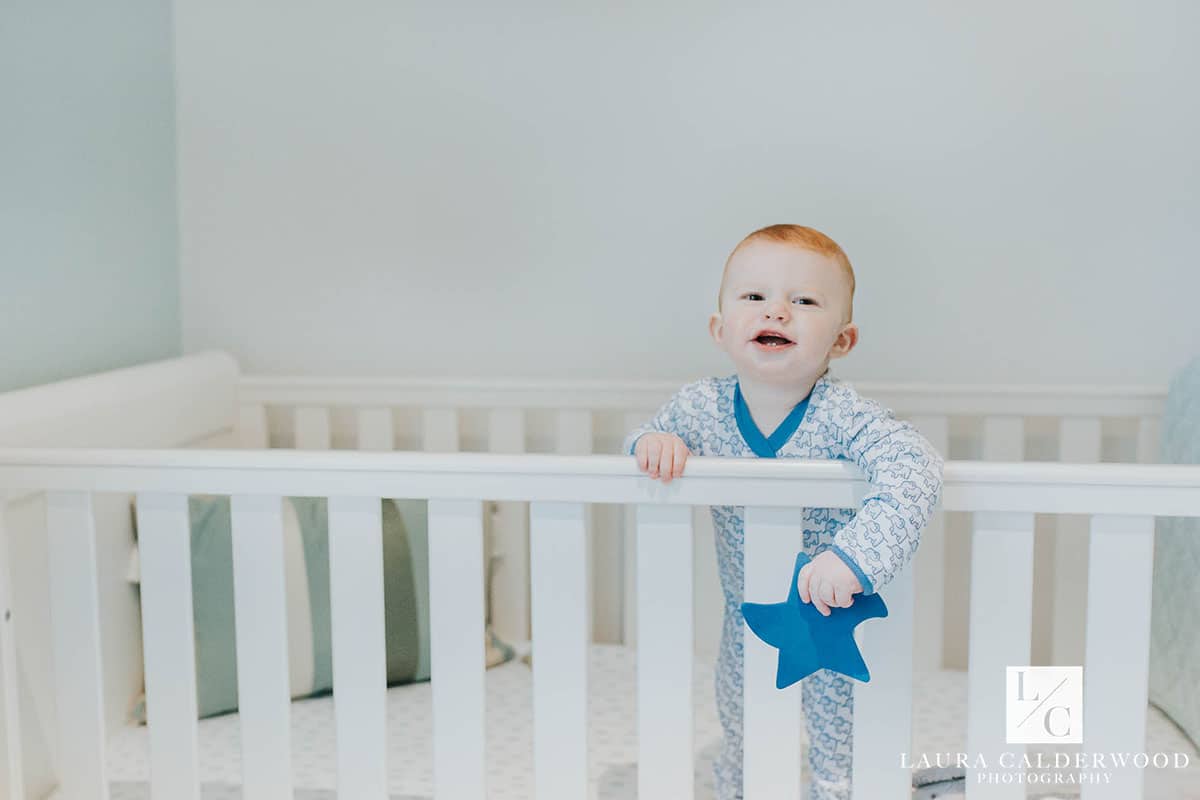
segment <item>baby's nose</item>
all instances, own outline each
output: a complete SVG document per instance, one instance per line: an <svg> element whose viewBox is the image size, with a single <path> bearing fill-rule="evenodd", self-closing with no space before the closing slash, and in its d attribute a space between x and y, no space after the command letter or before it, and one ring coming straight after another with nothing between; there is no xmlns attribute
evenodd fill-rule
<svg viewBox="0 0 1200 800"><path fill-rule="evenodd" d="M786 305L778 304L767 309L766 316L769 319L777 319L782 320L786 317L788 310Z"/></svg>

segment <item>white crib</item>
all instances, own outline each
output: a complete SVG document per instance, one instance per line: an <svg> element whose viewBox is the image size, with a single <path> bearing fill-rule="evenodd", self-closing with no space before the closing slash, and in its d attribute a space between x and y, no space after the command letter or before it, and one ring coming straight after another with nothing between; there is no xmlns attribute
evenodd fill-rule
<svg viewBox="0 0 1200 800"><path fill-rule="evenodd" d="M0 531L0 604L17 612L2 623L6 788L9 797L91 798L109 797L107 744L144 669L149 723L150 797L198 798L200 785L186 496L205 493L233 496L242 786L245 798L293 797L281 556L280 497L297 495L329 497L337 795L355 799L388 797L379 497L429 498L433 655L433 774L438 798L486 797L484 676L481 651L485 528L501 561L494 588L496 627L503 636L533 642L532 713L533 789L539 799L589 796L588 655L591 639L637 645L637 793L641 798L690 797L694 791L694 654L711 655L719 602L700 510L711 504L747 505L746 599L774 603L790 577L800 508L858 505L865 484L848 464L694 459L685 478L665 488L638 475L628 456L602 456L671 394L674 385L243 378L229 356L208 353L0 396L0 474L9 532ZM942 451L984 459L948 461L942 516L927 530L913 567L884 590L891 616L861 626L859 640L874 678L856 687L855 798L909 798L910 775L897 758L912 751L914 674L968 665L966 750L994 762L999 753L1024 750L1005 741L1004 667L1038 662L1086 666L1084 752L1142 752L1145 746L1153 525L1155 516L1200 516L1200 468L1087 462L1153 460L1163 392L1144 388L919 387L859 384L859 390L912 419ZM800 693L774 690L774 651L746 637L746 797L800 797ZM125 499L136 493L142 578L140 611L122 577L132 538ZM1085 798L1141 798L1143 772L1116 769L1109 784L1083 786ZM1034 620L1035 563L1055 569L1055 590L1043 599L1053 611ZM1023 784L976 783L968 769L969 798L1024 798ZM1052 519L1054 535L1035 538L1035 514L1082 515ZM1134 599L1094 589L1134 577ZM970 540L969 621L962 600Z"/></svg>

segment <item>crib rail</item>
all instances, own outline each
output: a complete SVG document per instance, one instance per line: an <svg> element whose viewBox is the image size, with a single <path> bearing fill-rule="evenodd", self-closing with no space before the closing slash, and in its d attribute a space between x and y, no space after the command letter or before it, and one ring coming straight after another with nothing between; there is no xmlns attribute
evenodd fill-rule
<svg viewBox="0 0 1200 800"><path fill-rule="evenodd" d="M695 457L688 460L688 477L667 485L645 479L626 456L525 454L304 451L0 448L0 491L153 492L329 496L352 478L357 495L379 497L524 500L593 503L662 503L680 505L770 505L794 507L855 507L868 485L858 468L846 461L730 459ZM946 464L941 507L947 511L1025 511L1037 513L1200 515L1200 466L951 461Z"/></svg>
<svg viewBox="0 0 1200 800"><path fill-rule="evenodd" d="M343 378L245 375L238 382L240 402L246 406L333 407L417 407L440 406L457 408L604 409L657 408L679 388L679 381L645 381L450 379L371 377L347 377ZM1162 387L1145 386L933 384L855 381L858 391L906 414L1028 416L1136 417L1161 415L1166 394Z"/></svg>
<svg viewBox="0 0 1200 800"><path fill-rule="evenodd" d="M571 455L614 451L624 433L643 423L678 387L669 381L606 381L250 376L238 378L238 438L244 447L293 446L302 449L356 448L362 450L422 449L430 452L483 451L497 453L548 452ZM859 391L913 422L938 450L951 458L997 461L1054 460L1070 463L1152 463L1158 460L1159 422L1166 394L1160 386L956 385L868 382L855 384ZM597 641L637 642L635 531L630 514L621 519L602 512L589 524L594 599L592 624ZM926 670L965 664L965 617L946 610L946 572L966 565L946 549L946 536L966 533L959 523L936 516L926 533L917 563L917 616L943 622L918 628L917 666ZM1056 519L1053 552L1038 552L1039 568L1055 570L1052 611L1038 620L1034 635L1058 662L1078 662L1083 656L1085 561L1074 557L1087 545L1089 533L1079 519ZM499 634L516 639L529 638L529 525L523 504L501 503L493 506L487 535L498 561L491 588L494 599L493 623ZM708 655L716 649L718 628L703 623L696 630L696 651ZM714 609L721 603L710 582L698 580L697 610ZM711 570L704 547L697 568L700 578ZM709 536L703 522L697 535Z"/></svg>
<svg viewBox="0 0 1200 800"><path fill-rule="evenodd" d="M233 496L235 599L245 795L256 798L290 797L290 752L280 510L282 496L329 496L335 697L340 791L346 797L387 797L379 497L429 498L435 776L438 797L482 798L486 795L482 631L482 499L531 501L534 666L535 778L538 796L581 798L587 793L586 503L626 503L638 505L639 698L639 796L689 796L692 790L690 546L692 505L746 505L746 599L773 603L790 577L802 507L857 507L868 485L848 463L693 458L688 477L664 486L637 474L627 457L470 454L155 450L0 450L0 490L47 490L63 798L107 797L91 496L98 492L136 492L145 560L142 596L154 798L198 797L194 664L189 648L191 614L185 497L192 493ZM1089 591L1085 749L1138 752L1144 744L1153 516L1200 516L1200 468L1142 466L949 462L942 505L949 510L974 512L968 750L990 755L1020 749L1004 741L1003 668L1029 662L1033 512L1091 514L1090 584L1099 588L1122 582L1121 603L1109 591ZM913 638L913 578L907 569L885 590L891 612L887 623L860 627L864 657L881 668L855 690L855 797L907 799L910 777L897 761L910 747ZM745 737L747 798L800 798L798 687L775 691L772 650L748 635L745 658ZM1140 776L1134 770L1087 790L1089 800L1139 798ZM1023 797L1021 785L972 785L971 799Z"/></svg>

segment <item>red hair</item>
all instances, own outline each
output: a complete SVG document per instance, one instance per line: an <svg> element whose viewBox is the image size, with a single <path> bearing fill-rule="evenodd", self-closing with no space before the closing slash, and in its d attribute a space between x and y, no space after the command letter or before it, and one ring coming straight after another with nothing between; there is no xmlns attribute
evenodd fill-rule
<svg viewBox="0 0 1200 800"><path fill-rule="evenodd" d="M751 242L759 240L766 240L787 244L824 255L833 259L841 267L849 282L849 298L848 319L852 319L853 298L855 290L855 278L852 266L844 251L835 241L825 234L813 228L791 224L776 224L759 229L749 234L734 248L726 262L725 269L727 270L729 262L738 251ZM720 294L718 300L718 309L722 308Z"/></svg>

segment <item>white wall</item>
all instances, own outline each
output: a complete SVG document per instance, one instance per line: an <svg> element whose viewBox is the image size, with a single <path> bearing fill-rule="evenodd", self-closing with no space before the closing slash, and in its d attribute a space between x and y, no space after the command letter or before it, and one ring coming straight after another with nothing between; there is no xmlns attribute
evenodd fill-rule
<svg viewBox="0 0 1200 800"><path fill-rule="evenodd" d="M774 2L733 9L717 3L658 3L600 8L547 2L453 4L372 2L291 4L176 1L183 338L186 352L214 346L230 349L249 372L685 377L727 369L704 333L724 258L743 233L782 220L816 225L841 241L857 267L862 344L839 374L859 378L958 381L1165 383L1173 368L1200 350L1198 242L1200 108L1194 101L1200 9L1195 3L1066 2L853 4Z"/></svg>

